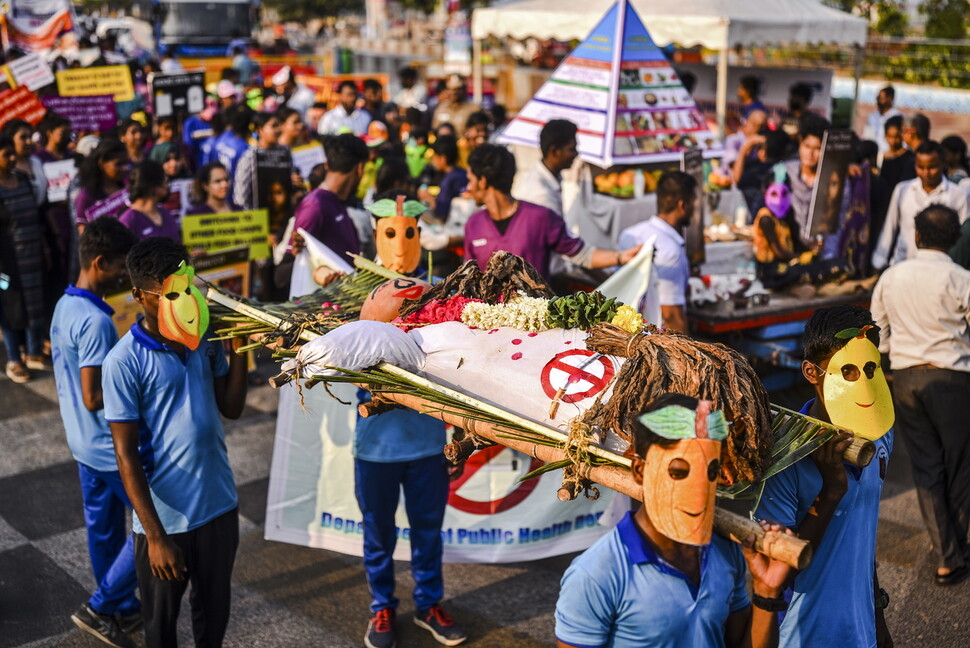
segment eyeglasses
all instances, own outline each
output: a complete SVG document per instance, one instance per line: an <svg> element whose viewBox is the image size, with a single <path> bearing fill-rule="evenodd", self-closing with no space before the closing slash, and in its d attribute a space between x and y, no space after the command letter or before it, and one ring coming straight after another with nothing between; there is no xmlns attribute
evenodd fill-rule
<svg viewBox="0 0 970 648"><path fill-rule="evenodd" d="M853 364L846 364L841 367L841 372L843 379L849 382L854 382L858 380L864 372L867 379L872 380L876 371L881 367L878 363L871 361L866 363L860 372L859 367ZM834 375L834 372L830 372L817 364L811 363L815 367L825 373L830 373Z"/></svg>
<svg viewBox="0 0 970 648"><path fill-rule="evenodd" d="M160 298L164 297L165 298L171 301L177 300L183 293L175 292L170 292L162 294L158 292L141 289L141 292L154 295ZM187 287L184 294L191 296L190 288Z"/></svg>

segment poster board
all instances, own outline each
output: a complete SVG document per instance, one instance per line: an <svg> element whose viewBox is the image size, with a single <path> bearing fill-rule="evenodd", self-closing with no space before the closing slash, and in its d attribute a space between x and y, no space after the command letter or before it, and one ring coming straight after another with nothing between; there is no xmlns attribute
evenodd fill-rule
<svg viewBox="0 0 970 648"><path fill-rule="evenodd" d="M51 84L55 82L55 78L51 69L39 54L33 52L11 61L2 68L11 87L25 87L33 91Z"/></svg>
<svg viewBox="0 0 970 648"><path fill-rule="evenodd" d="M205 108L205 73L201 71L188 71L183 73L170 74L154 73L149 76L149 85L155 117L163 117L177 115L184 117L197 114Z"/></svg>
<svg viewBox="0 0 970 648"><path fill-rule="evenodd" d="M355 81L359 94L363 89L363 82L367 79L375 79L382 84L384 92L383 101L389 101L389 76L385 74L359 74L321 75L296 74L296 82L305 86L314 92L316 101L326 104L328 110L334 108L338 103L337 88L341 82L348 80Z"/></svg>
<svg viewBox="0 0 970 648"><path fill-rule="evenodd" d="M697 183L695 192L696 196L690 220L685 232L685 249L691 268L699 268L706 260L704 233L704 213L705 203L703 195L704 181L704 163L703 152L697 148L693 148L682 153L680 170L692 176Z"/></svg>
<svg viewBox="0 0 970 648"><path fill-rule="evenodd" d="M77 175L78 170L73 158L52 162L43 163L43 169L47 182L47 198L50 203L54 203L65 201L67 197L68 188L72 179Z"/></svg>
<svg viewBox="0 0 970 648"><path fill-rule="evenodd" d="M267 210L263 209L255 210L183 216L181 220L181 231L184 245L190 250L202 250L211 256L227 249L233 249L242 246L246 248L251 259L261 259L269 257L268 230Z"/></svg>
<svg viewBox="0 0 970 648"><path fill-rule="evenodd" d="M98 132L108 132L116 126L118 119L116 105L112 95L91 95L74 97L46 96L41 98L42 104L48 109L69 120L75 133Z"/></svg>
<svg viewBox="0 0 970 648"><path fill-rule="evenodd" d="M293 189L292 175L293 165L290 151L282 147L268 149L255 149L255 163L253 167L253 180L254 202L257 208L267 211L270 231L277 232L282 230L293 215L292 195Z"/></svg>
<svg viewBox="0 0 970 648"><path fill-rule="evenodd" d="M314 168L318 165L327 162L323 145L319 143L312 143L301 146L292 148L291 153L293 165L297 170L303 179L307 179Z"/></svg>
<svg viewBox="0 0 970 648"><path fill-rule="evenodd" d="M46 113L46 109L34 93L24 86L0 92L0 128L14 119L22 119L33 125L37 125Z"/></svg>
<svg viewBox="0 0 970 648"><path fill-rule="evenodd" d="M126 188L112 194L106 198L95 203L84 211L84 222L90 222L104 216L109 215L118 216L124 211L129 203L129 194Z"/></svg>
<svg viewBox="0 0 970 648"><path fill-rule="evenodd" d="M830 129L825 132L822 143L822 149L809 210L810 217L807 223L808 237L812 239L820 235L824 237L838 233L844 193L848 174L848 168L853 159L853 132L849 129Z"/></svg>
<svg viewBox="0 0 970 648"><path fill-rule="evenodd" d="M122 102L134 100L135 96L131 73L128 65L111 65L96 67L60 70L56 72L58 94L62 96L73 96L112 95L115 102Z"/></svg>
<svg viewBox="0 0 970 648"><path fill-rule="evenodd" d="M167 198L161 205L180 220L191 206L191 188L193 183L193 179L175 179L168 181L169 194Z"/></svg>
<svg viewBox="0 0 970 648"><path fill-rule="evenodd" d="M541 128L551 119L566 119L578 125L577 148L581 158L600 167L678 161L682 151L695 147L714 152L721 147L678 75L651 37L633 6L625 3L615 3L589 35L573 50L504 130L498 142L538 147Z"/></svg>

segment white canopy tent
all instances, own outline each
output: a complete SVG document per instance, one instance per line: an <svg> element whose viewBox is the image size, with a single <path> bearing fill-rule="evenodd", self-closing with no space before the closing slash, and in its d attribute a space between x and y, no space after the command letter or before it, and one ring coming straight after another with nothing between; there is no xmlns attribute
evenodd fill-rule
<svg viewBox="0 0 970 648"><path fill-rule="evenodd" d="M861 67L861 52L867 36L867 20L822 5L818 0L773 0L769 3L760 3L749 0L631 0L655 42L661 46L674 43L684 46L700 46L719 51L717 101L718 122L722 137L727 103L727 50L736 46L749 47L767 44L799 44L832 43L857 48L857 72ZM506 0L488 8L476 9L472 17L472 29L476 102L481 99L481 40L490 36L523 40L530 37L565 41L585 38L615 0Z"/></svg>

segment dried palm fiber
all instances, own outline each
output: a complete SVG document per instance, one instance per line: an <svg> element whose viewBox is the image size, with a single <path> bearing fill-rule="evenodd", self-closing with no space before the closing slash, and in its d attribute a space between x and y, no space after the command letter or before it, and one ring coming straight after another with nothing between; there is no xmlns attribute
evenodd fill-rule
<svg viewBox="0 0 970 648"><path fill-rule="evenodd" d="M616 376L611 397L604 404L599 397L581 419L592 429L610 430L630 442L635 419L655 399L664 393L679 393L712 401L714 408L722 410L732 424L727 442L723 445L720 484L730 485L740 480L756 482L770 463L773 441L770 405L767 393L747 360L739 353L723 345L700 342L678 333L662 332L653 327L641 334L631 334L607 322L595 326L586 342L587 348L595 352L628 358Z"/></svg>
<svg viewBox="0 0 970 648"><path fill-rule="evenodd" d="M417 311L433 300L459 296L475 299L480 299L488 303L497 303L505 297L521 292L530 297L553 298L555 294L544 279L533 266L523 259L508 252L500 251L493 254L483 272L475 261L467 261L457 270L415 300L406 300L403 304L400 313L403 318Z"/></svg>

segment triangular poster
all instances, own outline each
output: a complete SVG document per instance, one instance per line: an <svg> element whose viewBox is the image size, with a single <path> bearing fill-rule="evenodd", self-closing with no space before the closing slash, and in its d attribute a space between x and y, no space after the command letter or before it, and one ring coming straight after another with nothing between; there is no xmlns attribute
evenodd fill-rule
<svg viewBox="0 0 970 648"><path fill-rule="evenodd" d="M540 129L551 119L567 119L578 125L578 149L581 159L605 168L618 164L634 164L678 160L682 151L696 146L706 150L719 148L718 139L708 128L694 101L663 53L655 44L633 6L622 0L612 6L590 34L570 53L507 127L500 138L502 142L538 146Z"/></svg>

